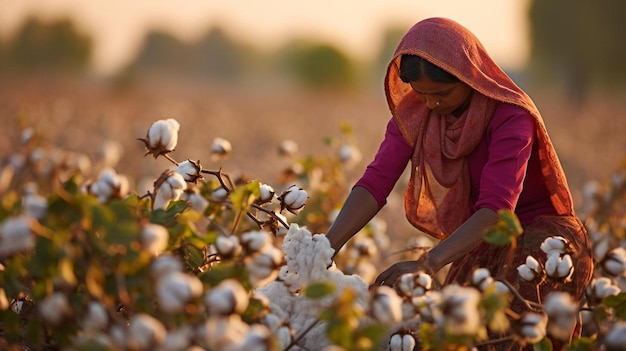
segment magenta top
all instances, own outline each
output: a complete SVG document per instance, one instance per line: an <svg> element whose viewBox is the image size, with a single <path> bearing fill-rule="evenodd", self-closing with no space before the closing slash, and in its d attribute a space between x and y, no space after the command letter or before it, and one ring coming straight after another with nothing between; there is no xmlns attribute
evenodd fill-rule
<svg viewBox="0 0 626 351"><path fill-rule="evenodd" d="M467 158L469 167L471 187L470 194L470 215L482 208L488 208L495 211L506 209L514 211L522 224L526 224L539 215L551 215L556 214L541 172L537 149L534 143L536 125L533 118L526 110L510 104L500 103L496 109L483 138L476 148ZM393 117L388 123L385 137L374 159L368 166L365 172L355 185L366 188L377 200L379 207L383 207L389 194L411 159L413 150L403 137Z"/></svg>

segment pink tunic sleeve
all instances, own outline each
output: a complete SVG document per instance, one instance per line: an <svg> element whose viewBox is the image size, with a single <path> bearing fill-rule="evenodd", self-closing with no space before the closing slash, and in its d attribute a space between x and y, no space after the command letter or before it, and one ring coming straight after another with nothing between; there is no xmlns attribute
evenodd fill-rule
<svg viewBox="0 0 626 351"><path fill-rule="evenodd" d="M355 186L360 186L366 188L376 199L380 209L386 204L386 199L391 192L395 184L403 172L412 155L413 150L405 141L395 121L390 119L386 131L385 136L373 161L367 167L362 177L356 182Z"/></svg>

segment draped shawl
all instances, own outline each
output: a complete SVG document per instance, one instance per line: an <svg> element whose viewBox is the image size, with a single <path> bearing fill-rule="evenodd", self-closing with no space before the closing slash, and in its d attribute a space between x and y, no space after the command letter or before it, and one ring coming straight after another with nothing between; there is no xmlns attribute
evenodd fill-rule
<svg viewBox="0 0 626 351"><path fill-rule="evenodd" d="M439 239L447 237L468 217L470 184L466 158L474 149L483 136L497 103L502 102L516 105L528 111L536 121L536 142L538 146L541 171L549 192L552 203L559 215L573 215L573 203L564 173L539 112L531 98L509 78L503 70L493 61L477 38L468 30L454 21L444 18L429 18L415 24L402 38L388 67L385 80L385 91L389 108L405 140L413 149L411 177L405 194L406 217L413 226ZM440 115L427 107L407 83L402 82L399 75L400 56L404 54L410 54L419 56L457 77L474 90L468 109L458 118L448 115Z"/></svg>

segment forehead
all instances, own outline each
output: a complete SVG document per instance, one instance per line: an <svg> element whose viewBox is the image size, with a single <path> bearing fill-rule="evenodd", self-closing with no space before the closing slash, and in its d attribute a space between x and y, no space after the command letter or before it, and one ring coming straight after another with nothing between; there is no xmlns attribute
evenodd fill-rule
<svg viewBox="0 0 626 351"><path fill-rule="evenodd" d="M454 88L458 83L443 83L437 82L425 77L418 80L412 81L411 80L410 84L414 91L421 94L435 94L445 92L450 90Z"/></svg>

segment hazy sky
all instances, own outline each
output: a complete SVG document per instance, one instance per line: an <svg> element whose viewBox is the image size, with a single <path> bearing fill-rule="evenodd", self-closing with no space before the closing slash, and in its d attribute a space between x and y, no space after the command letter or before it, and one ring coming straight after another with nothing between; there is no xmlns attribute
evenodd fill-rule
<svg viewBox="0 0 626 351"><path fill-rule="evenodd" d="M126 62L132 57L146 30L156 28L167 30L185 40L194 40L215 25L220 25L235 39L260 47L274 48L294 36L313 35L336 44L351 54L369 56L377 50L383 27L392 22L407 28L422 18L435 16L446 17L456 20L474 32L481 40L496 61L507 68L516 68L522 66L528 58L527 27L527 12L529 0L317 0L304 1L290 0L91 0L0 0L0 35L4 38L17 29L28 15L37 15L44 19L54 19L66 14L74 19L80 28L91 35L96 41L94 63L99 72L110 72Z"/></svg>

